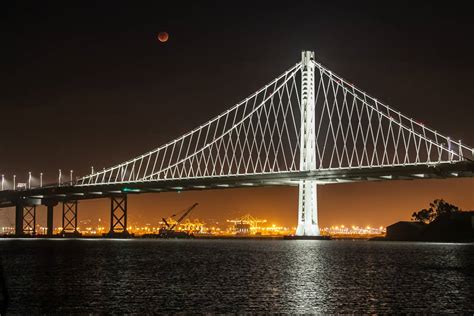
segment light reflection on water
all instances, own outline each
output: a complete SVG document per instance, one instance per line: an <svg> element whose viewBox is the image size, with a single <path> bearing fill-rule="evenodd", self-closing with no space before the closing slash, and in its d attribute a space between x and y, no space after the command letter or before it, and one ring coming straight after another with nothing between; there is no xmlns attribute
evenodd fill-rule
<svg viewBox="0 0 474 316"><path fill-rule="evenodd" d="M187 311L192 312L255 312L259 311L289 313L328 313L461 312L474 312L474 245L448 244L393 243L354 241L220 240L0 240L0 251L11 299L9 311L13 313L88 313L93 312L138 313Z"/></svg>

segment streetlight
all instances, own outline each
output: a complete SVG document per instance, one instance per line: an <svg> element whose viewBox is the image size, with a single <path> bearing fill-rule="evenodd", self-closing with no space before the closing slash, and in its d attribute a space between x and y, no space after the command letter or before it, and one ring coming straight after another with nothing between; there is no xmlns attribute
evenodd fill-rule
<svg viewBox="0 0 474 316"><path fill-rule="evenodd" d="M70 182L72 186L73 178L73 170L70 170Z"/></svg>
<svg viewBox="0 0 474 316"><path fill-rule="evenodd" d="M91 166L91 173L93 176L94 172L94 168L95 167Z"/></svg>
<svg viewBox="0 0 474 316"><path fill-rule="evenodd" d="M62 174L61 169L59 169L58 184L60 187L61 185L61 172Z"/></svg>
<svg viewBox="0 0 474 316"><path fill-rule="evenodd" d="M41 171L40 176L40 187L44 186L43 185L43 174Z"/></svg>
<svg viewBox="0 0 474 316"><path fill-rule="evenodd" d="M2 192L4 189L4 176L2 173L1 177L2 175L1 187Z"/></svg>
<svg viewBox="0 0 474 316"><path fill-rule="evenodd" d="M16 175L13 175L13 190L16 190Z"/></svg>
<svg viewBox="0 0 474 316"><path fill-rule="evenodd" d="M31 178L32 180L31 172L29 172L28 185L28 189L32 188L31 187Z"/></svg>

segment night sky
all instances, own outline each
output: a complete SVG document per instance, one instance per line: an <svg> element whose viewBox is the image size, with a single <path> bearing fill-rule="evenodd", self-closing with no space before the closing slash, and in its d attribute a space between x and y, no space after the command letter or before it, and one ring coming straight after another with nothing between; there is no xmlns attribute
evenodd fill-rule
<svg viewBox="0 0 474 316"><path fill-rule="evenodd" d="M55 182L58 169L74 170L76 176L88 174L92 165L98 170L118 163L157 147L224 111L299 61L302 50L314 50L318 61L367 92L411 117L474 147L473 104L474 45L472 39L474 28L471 12L467 7L396 2L287 1L235 2L174 2L148 4L135 2L102 1L98 4L87 6L78 1L63 7L38 1L29 3L20 1L3 4L0 13L1 29L0 70L0 172L10 179L16 173L19 181L26 181L28 171L45 173L45 182ZM386 225L409 216L435 198L444 198L464 209L474 209L474 179L325 185L319 189L321 226L335 224ZM193 215L204 218L226 219L249 212L281 224L296 225L297 193L296 188L262 188L158 194L130 198L130 221L151 222L196 202L202 203ZM83 203L80 209L80 218L108 218L108 200ZM169 42L161 43L155 38L160 30L170 33ZM0 217L7 224L14 216L6 210Z"/></svg>

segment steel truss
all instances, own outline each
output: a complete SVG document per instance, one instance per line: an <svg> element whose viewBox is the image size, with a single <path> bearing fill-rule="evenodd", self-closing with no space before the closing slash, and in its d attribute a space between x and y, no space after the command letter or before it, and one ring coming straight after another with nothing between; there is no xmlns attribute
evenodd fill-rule
<svg viewBox="0 0 474 316"><path fill-rule="evenodd" d="M128 234L127 227L127 195L120 195L116 196L111 196L110 201L111 199L111 221L109 235L120 234L125 235L123 234Z"/></svg>
<svg viewBox="0 0 474 316"><path fill-rule="evenodd" d="M23 222L22 220L23 225L22 228L23 234L27 234L34 235L36 234L36 206L32 205L34 206L23 206Z"/></svg>
<svg viewBox="0 0 474 316"><path fill-rule="evenodd" d="M78 213L78 201L65 201L63 202L62 213L62 234L77 234L78 232L77 227L78 229L77 221L78 221L77 217Z"/></svg>

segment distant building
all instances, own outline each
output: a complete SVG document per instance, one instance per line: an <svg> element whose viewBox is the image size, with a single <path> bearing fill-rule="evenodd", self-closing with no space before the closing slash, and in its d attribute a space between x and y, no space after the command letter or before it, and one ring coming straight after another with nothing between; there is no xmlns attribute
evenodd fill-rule
<svg viewBox="0 0 474 316"><path fill-rule="evenodd" d="M246 223L245 224L242 220L240 223L235 223L235 233L238 235L249 235L251 232L251 228L250 224Z"/></svg>
<svg viewBox="0 0 474 316"><path fill-rule="evenodd" d="M260 234L262 229L261 224L265 223L268 221L265 219L259 219L254 217L249 214L246 214L240 218L231 220L227 220L227 222L235 224L232 228L233 231L238 235L246 235L255 234L259 232L260 232Z"/></svg>
<svg viewBox="0 0 474 316"><path fill-rule="evenodd" d="M200 233L205 231L205 223L197 218L193 220L187 218L182 222L178 224L176 220L174 218L170 217L166 219L167 226L164 221L160 221L159 223L160 227L166 227L176 225L176 229L181 231L185 231L191 233Z"/></svg>
<svg viewBox="0 0 474 316"><path fill-rule="evenodd" d="M429 224L411 221L412 222L402 221L398 222L387 227L386 240L407 241L426 241L449 242L474 242L474 211L459 211L438 216L434 221Z"/></svg>
<svg viewBox="0 0 474 316"><path fill-rule="evenodd" d="M461 211L448 214L444 214L439 216L424 229L423 234L423 240L446 242L470 242L474 241L474 211Z"/></svg>
<svg viewBox="0 0 474 316"><path fill-rule="evenodd" d="M202 233L205 229L205 223L201 221L198 219L191 220L187 218L179 225L179 230L181 230L194 233Z"/></svg>
<svg viewBox="0 0 474 316"><path fill-rule="evenodd" d="M386 227L386 239L391 240L398 240L402 241L413 240L420 240L423 229L428 225L420 222L406 221L400 221L396 223Z"/></svg>

